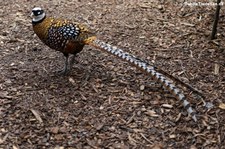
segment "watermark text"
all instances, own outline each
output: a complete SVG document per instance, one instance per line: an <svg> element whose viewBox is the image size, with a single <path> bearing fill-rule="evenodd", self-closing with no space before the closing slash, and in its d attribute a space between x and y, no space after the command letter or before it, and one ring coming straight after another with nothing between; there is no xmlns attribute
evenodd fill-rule
<svg viewBox="0 0 225 149"><path fill-rule="evenodd" d="M219 5L215 2L184 2L184 5L189 6L214 6ZM221 6L225 4L222 2L219 3L220 7Z"/></svg>

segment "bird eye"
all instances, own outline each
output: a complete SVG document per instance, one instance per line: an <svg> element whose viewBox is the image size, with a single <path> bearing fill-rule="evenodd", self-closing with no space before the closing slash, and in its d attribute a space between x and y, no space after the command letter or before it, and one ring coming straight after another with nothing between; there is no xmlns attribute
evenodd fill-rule
<svg viewBox="0 0 225 149"><path fill-rule="evenodd" d="M33 11L32 11L35 16L36 16L40 15L44 12L40 10L35 10Z"/></svg>

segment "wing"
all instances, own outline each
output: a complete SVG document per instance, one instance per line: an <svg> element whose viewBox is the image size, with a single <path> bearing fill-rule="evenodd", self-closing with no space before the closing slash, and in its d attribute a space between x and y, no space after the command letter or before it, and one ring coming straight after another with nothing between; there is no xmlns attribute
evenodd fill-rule
<svg viewBox="0 0 225 149"><path fill-rule="evenodd" d="M81 32L80 28L75 24L69 23L66 24L61 26L57 28L58 33L65 39L68 40L73 40L78 39L79 36Z"/></svg>
<svg viewBox="0 0 225 149"><path fill-rule="evenodd" d="M66 20L56 20L56 23L53 23L56 25L52 25L57 27L57 31L61 36L67 40L69 40L77 42L81 42L88 38L89 37L93 36L94 35L88 28L81 24L74 22Z"/></svg>
<svg viewBox="0 0 225 149"><path fill-rule="evenodd" d="M59 19L54 19L52 22L52 24L48 31L48 36L47 45L52 48L57 50L61 50L64 48L65 48L66 43L81 44L81 45L86 43L83 42L89 37L94 35L85 27L84 26L77 23L75 23L71 21Z"/></svg>

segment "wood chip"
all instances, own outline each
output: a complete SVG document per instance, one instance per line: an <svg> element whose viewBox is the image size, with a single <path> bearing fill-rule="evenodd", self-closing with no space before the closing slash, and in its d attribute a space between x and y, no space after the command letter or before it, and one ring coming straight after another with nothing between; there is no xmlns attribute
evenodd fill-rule
<svg viewBox="0 0 225 149"><path fill-rule="evenodd" d="M64 147L62 146L58 146L53 149L64 149Z"/></svg>
<svg viewBox="0 0 225 149"><path fill-rule="evenodd" d="M71 82L74 86L75 84L75 82L73 78L69 77L69 82Z"/></svg>
<svg viewBox="0 0 225 149"><path fill-rule="evenodd" d="M194 27L196 25L184 22L181 22L181 25L189 26L190 27Z"/></svg>
<svg viewBox="0 0 225 149"><path fill-rule="evenodd" d="M156 114L156 112L152 110L146 110L148 111L144 113L152 117L158 117L160 115Z"/></svg>
<svg viewBox="0 0 225 149"><path fill-rule="evenodd" d="M98 131L102 129L104 127L104 123L99 123L95 125L96 130L98 130Z"/></svg>
<svg viewBox="0 0 225 149"><path fill-rule="evenodd" d="M194 145L191 145L190 149L196 149L198 148Z"/></svg>
<svg viewBox="0 0 225 149"><path fill-rule="evenodd" d="M215 64L214 69L214 74L217 75L219 74L220 65L219 64Z"/></svg>
<svg viewBox="0 0 225 149"><path fill-rule="evenodd" d="M0 91L0 98L13 99L14 97L13 96L9 96L7 91Z"/></svg>
<svg viewBox="0 0 225 149"><path fill-rule="evenodd" d="M104 106L100 106L99 109L102 110L104 109Z"/></svg>
<svg viewBox="0 0 225 149"><path fill-rule="evenodd" d="M152 144L154 143L147 138L145 136L143 133L140 133L140 134L148 143Z"/></svg>
<svg viewBox="0 0 225 149"><path fill-rule="evenodd" d="M132 137L130 133L128 133L128 139L130 143L131 144L135 146L138 145L136 143L138 142Z"/></svg>
<svg viewBox="0 0 225 149"><path fill-rule="evenodd" d="M150 148L155 149L163 149L163 144L155 144Z"/></svg>
<svg viewBox="0 0 225 149"><path fill-rule="evenodd" d="M175 136L177 135L173 134L168 136L170 137L168 138L173 139L177 137Z"/></svg>
<svg viewBox="0 0 225 149"><path fill-rule="evenodd" d="M126 123L127 124L131 123L134 119L135 115L135 111L131 117L130 117Z"/></svg>
<svg viewBox="0 0 225 149"><path fill-rule="evenodd" d="M180 112L175 120L177 123L180 119L182 114Z"/></svg>
<svg viewBox="0 0 225 149"><path fill-rule="evenodd" d="M225 110L225 104L224 103L220 103L219 106L219 108Z"/></svg>
<svg viewBox="0 0 225 149"><path fill-rule="evenodd" d="M0 137L0 144L3 144L5 142L9 135L9 133L7 133L3 138L2 140Z"/></svg>
<svg viewBox="0 0 225 149"><path fill-rule="evenodd" d="M162 104L162 107L171 109L172 107L173 109L173 106L168 104Z"/></svg>
<svg viewBox="0 0 225 149"><path fill-rule="evenodd" d="M12 148L15 149L20 149L16 146L14 144Z"/></svg>
<svg viewBox="0 0 225 149"><path fill-rule="evenodd" d="M37 120L41 123L43 123L43 121L39 114L36 110L32 109L31 110L31 111L34 115Z"/></svg>
<svg viewBox="0 0 225 149"><path fill-rule="evenodd" d="M58 134L59 130L59 127L53 127L50 129L51 133L56 134Z"/></svg>

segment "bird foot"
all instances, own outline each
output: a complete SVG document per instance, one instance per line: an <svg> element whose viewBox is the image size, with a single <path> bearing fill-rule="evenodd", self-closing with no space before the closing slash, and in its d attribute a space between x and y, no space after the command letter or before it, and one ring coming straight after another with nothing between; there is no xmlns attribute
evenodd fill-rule
<svg viewBox="0 0 225 149"><path fill-rule="evenodd" d="M61 76L65 76L69 74L70 70L69 70L65 68L64 69L56 71L56 74Z"/></svg>

